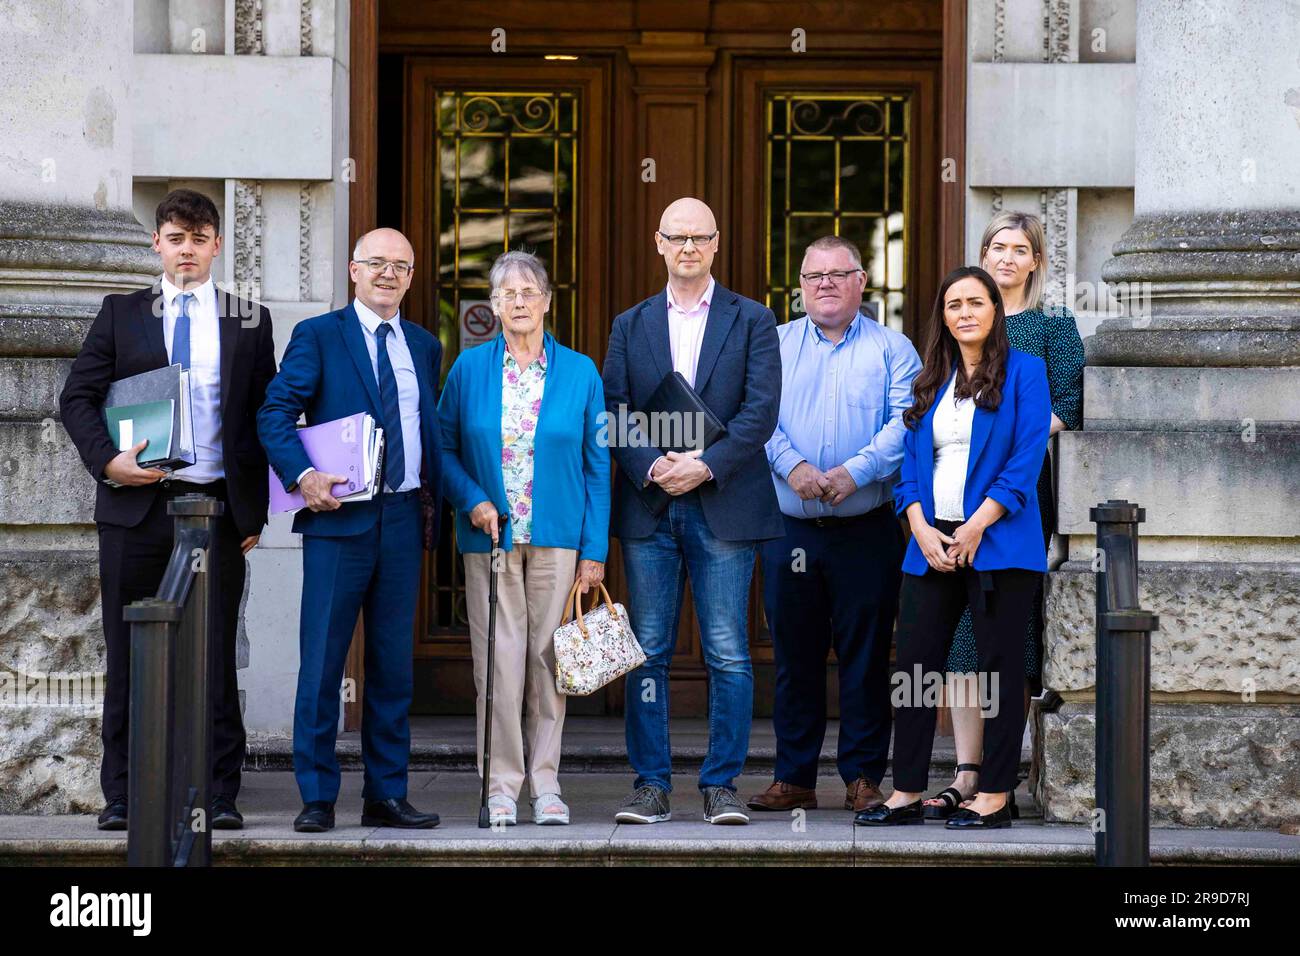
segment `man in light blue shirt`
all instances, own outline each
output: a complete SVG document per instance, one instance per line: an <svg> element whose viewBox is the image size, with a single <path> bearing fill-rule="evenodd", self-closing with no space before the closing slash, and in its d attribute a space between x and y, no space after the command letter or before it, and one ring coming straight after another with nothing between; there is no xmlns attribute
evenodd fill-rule
<svg viewBox="0 0 1300 956"><path fill-rule="evenodd" d="M774 783L747 803L752 809L784 811L816 807L815 777L826 724L826 660L832 646L837 656L840 694L840 730L836 762L846 785L845 809L863 810L884 802L878 786L885 770L890 734L888 657L901 574L904 537L893 511L893 484L903 457L903 411L912 404L912 383L922 364L909 339L859 312L867 279L857 247L839 236L826 236L808 246L801 269L801 291L808 316L780 326L782 381L779 423L765 447L787 534L762 545L764 599L775 651L776 681L773 721L778 744Z"/></svg>

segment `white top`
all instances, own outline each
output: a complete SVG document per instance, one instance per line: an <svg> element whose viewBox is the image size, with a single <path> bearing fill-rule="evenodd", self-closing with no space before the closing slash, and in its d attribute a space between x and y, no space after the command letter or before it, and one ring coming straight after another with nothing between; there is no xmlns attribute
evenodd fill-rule
<svg viewBox="0 0 1300 956"><path fill-rule="evenodd" d="M667 286L667 302L670 349L674 370L680 373L693 388L703 338L716 281L711 276L708 285L699 302L690 310L684 309L675 301L671 285Z"/></svg>
<svg viewBox="0 0 1300 956"><path fill-rule="evenodd" d="M936 520L963 521L967 518L964 509L964 491L968 467L975 403L970 397L954 401L956 375L954 374L939 401L933 417L934 449L933 487Z"/></svg>
<svg viewBox="0 0 1300 956"><path fill-rule="evenodd" d="M224 477L224 464L222 444L220 358L220 332L214 283L210 277L203 284L185 291L194 297L189 304L190 328L190 393L195 459L195 464L176 469L171 476L177 480L205 484ZM164 276L161 285L165 305L163 321L164 339L169 361L172 357L175 328L180 314L180 289Z"/></svg>

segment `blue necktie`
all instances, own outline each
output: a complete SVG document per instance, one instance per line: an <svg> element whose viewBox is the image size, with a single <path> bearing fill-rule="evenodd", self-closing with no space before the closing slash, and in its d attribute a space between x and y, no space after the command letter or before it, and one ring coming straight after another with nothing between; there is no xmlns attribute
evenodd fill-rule
<svg viewBox="0 0 1300 956"><path fill-rule="evenodd" d="M385 460L384 464L385 482L393 491L399 490L405 478L404 446L402 432L402 423L396 379L387 349L387 337L394 330L388 321L381 321L377 329L377 356L378 378L385 432Z"/></svg>
<svg viewBox="0 0 1300 956"><path fill-rule="evenodd" d="M190 323L189 304L195 297L189 293L182 293L178 298L178 313L173 334L172 356L171 360L172 364L179 364L187 371L190 367Z"/></svg>

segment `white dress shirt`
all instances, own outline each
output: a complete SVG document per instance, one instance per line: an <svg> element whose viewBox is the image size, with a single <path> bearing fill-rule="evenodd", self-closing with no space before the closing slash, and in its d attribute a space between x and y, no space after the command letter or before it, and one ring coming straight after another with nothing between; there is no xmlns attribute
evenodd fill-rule
<svg viewBox="0 0 1300 956"><path fill-rule="evenodd" d="M193 296L189 306L190 324L190 395L196 464L173 471L172 478L195 483L209 483L225 477L222 445L220 359L220 334L214 282L210 278L201 285L184 291ZM176 323L180 313L179 297L183 291L164 276L161 284L165 307L163 321L164 339L169 361L173 361L173 345Z"/></svg>
<svg viewBox="0 0 1300 956"><path fill-rule="evenodd" d="M936 520L965 521L964 492L967 474L975 405L973 399L965 398L954 403L956 376L954 373L940 400L933 417L934 448L933 488Z"/></svg>

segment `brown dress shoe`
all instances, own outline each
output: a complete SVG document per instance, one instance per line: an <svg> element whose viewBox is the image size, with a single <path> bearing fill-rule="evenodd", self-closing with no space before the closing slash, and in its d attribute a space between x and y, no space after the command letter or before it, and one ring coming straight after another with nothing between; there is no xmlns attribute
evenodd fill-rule
<svg viewBox="0 0 1300 956"><path fill-rule="evenodd" d="M798 787L779 781L774 781L765 791L750 798L746 804L750 809L758 811L787 811L798 808L807 809L817 809L816 789Z"/></svg>
<svg viewBox="0 0 1300 956"><path fill-rule="evenodd" d="M861 775L857 780L847 786L844 809L859 812L879 806L885 803L885 799L877 784Z"/></svg>

